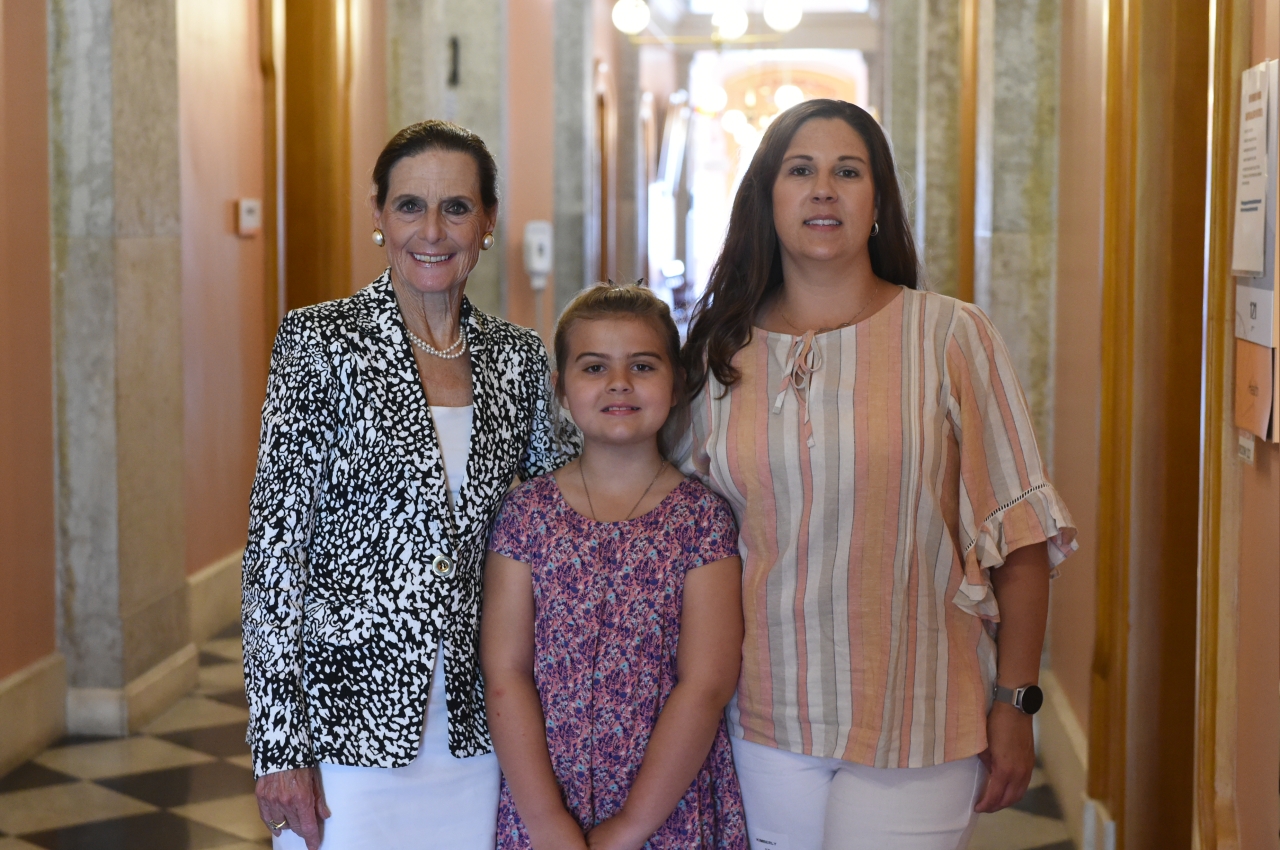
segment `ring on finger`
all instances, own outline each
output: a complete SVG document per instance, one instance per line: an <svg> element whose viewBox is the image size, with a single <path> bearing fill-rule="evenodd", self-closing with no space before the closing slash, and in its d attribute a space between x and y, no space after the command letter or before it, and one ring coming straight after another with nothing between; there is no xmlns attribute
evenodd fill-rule
<svg viewBox="0 0 1280 850"><path fill-rule="evenodd" d="M287 819L281 821L277 823L268 821L268 826L274 830L281 829L287 826Z"/></svg>

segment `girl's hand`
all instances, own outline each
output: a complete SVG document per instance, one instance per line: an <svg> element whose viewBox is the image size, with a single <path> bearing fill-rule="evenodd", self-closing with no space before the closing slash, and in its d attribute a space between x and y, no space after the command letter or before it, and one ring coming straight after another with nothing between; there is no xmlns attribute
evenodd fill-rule
<svg viewBox="0 0 1280 850"><path fill-rule="evenodd" d="M979 755L989 772L985 788L974 808L977 813L992 813L1017 803L1027 791L1035 764L1032 717L1003 702L995 702L988 716L988 749Z"/></svg>
<svg viewBox="0 0 1280 850"><path fill-rule="evenodd" d="M620 813L595 826L587 835L586 842L589 850L639 850L647 842L649 835L640 830L626 818L624 813Z"/></svg>
<svg viewBox="0 0 1280 850"><path fill-rule="evenodd" d="M323 836L323 820L331 815L325 800L318 767L311 767L268 773L257 780L255 792L261 817L276 838L286 829L290 829L304 839L308 850L318 850Z"/></svg>
<svg viewBox="0 0 1280 850"><path fill-rule="evenodd" d="M530 836L530 844L533 850L587 850L588 844L578 824L566 810L562 810L559 815L542 824L534 824L526 820L525 826Z"/></svg>

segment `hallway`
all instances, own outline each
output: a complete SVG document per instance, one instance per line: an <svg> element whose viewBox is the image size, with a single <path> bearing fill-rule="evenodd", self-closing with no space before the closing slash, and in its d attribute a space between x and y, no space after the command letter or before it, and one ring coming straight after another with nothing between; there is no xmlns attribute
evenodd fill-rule
<svg viewBox="0 0 1280 850"><path fill-rule="evenodd" d="M1052 582L1044 653L1027 655L1042 692L1034 786L1017 806L979 819L972 850L1280 850L1280 308L1275 210L1280 174L1280 0L0 0L0 850L267 847L252 795L239 633L247 533L272 350L287 313L365 289L390 263L373 183L379 152L400 129L434 117L465 125L494 155L497 207L464 285L474 308L550 338L561 310L595 281L641 279L686 323L722 252L730 214L754 155L787 110L816 99L852 102L884 133L913 254L901 253L923 289L980 309L1009 351L1000 384L1019 386L1031 417L1018 442L1038 450L1048 482L1071 514L1079 547ZM949 528L959 560L995 569L1009 553L983 551L1000 509ZM1237 197L1259 137L1273 163L1253 203ZM1272 130L1260 134L1265 88ZM422 576L440 549L423 545Z"/></svg>
<svg viewBox="0 0 1280 850"><path fill-rule="evenodd" d="M269 835L258 816L248 747L244 740L246 713L239 628L234 626L200 646L199 686L136 735L124 739L69 736L0 779L0 850L249 850L270 846ZM968 850L1073 850L1057 799L1041 768L1036 770L1031 788L1020 804L994 815L982 815Z"/></svg>

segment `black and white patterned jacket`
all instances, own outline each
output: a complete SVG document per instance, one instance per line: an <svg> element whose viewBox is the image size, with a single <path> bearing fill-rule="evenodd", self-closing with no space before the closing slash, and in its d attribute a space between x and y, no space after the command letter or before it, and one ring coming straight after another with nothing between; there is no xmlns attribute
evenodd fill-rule
<svg viewBox="0 0 1280 850"><path fill-rule="evenodd" d="M443 644L451 753L460 758L490 752L477 654L481 575L488 530L513 476L529 478L560 466L579 449L577 434L559 424L551 400L546 351L535 333L487 315L464 300L462 322L472 360L474 420L467 471L453 523L439 446L406 332L387 273L350 298L292 311L278 332L271 360L243 574L244 663L250 713L249 732L255 775L324 762L383 767L405 766L417 755L436 652ZM441 578L430 567L438 553L456 562L451 575Z"/></svg>

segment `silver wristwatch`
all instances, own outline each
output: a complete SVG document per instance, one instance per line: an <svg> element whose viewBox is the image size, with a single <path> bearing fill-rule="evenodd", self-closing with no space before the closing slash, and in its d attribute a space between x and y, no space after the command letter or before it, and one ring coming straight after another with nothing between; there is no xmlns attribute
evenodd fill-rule
<svg viewBox="0 0 1280 850"><path fill-rule="evenodd" d="M1036 685L1032 684L1012 689L995 684L994 689L994 700L1007 703L1027 715L1035 715L1043 705L1043 691Z"/></svg>

